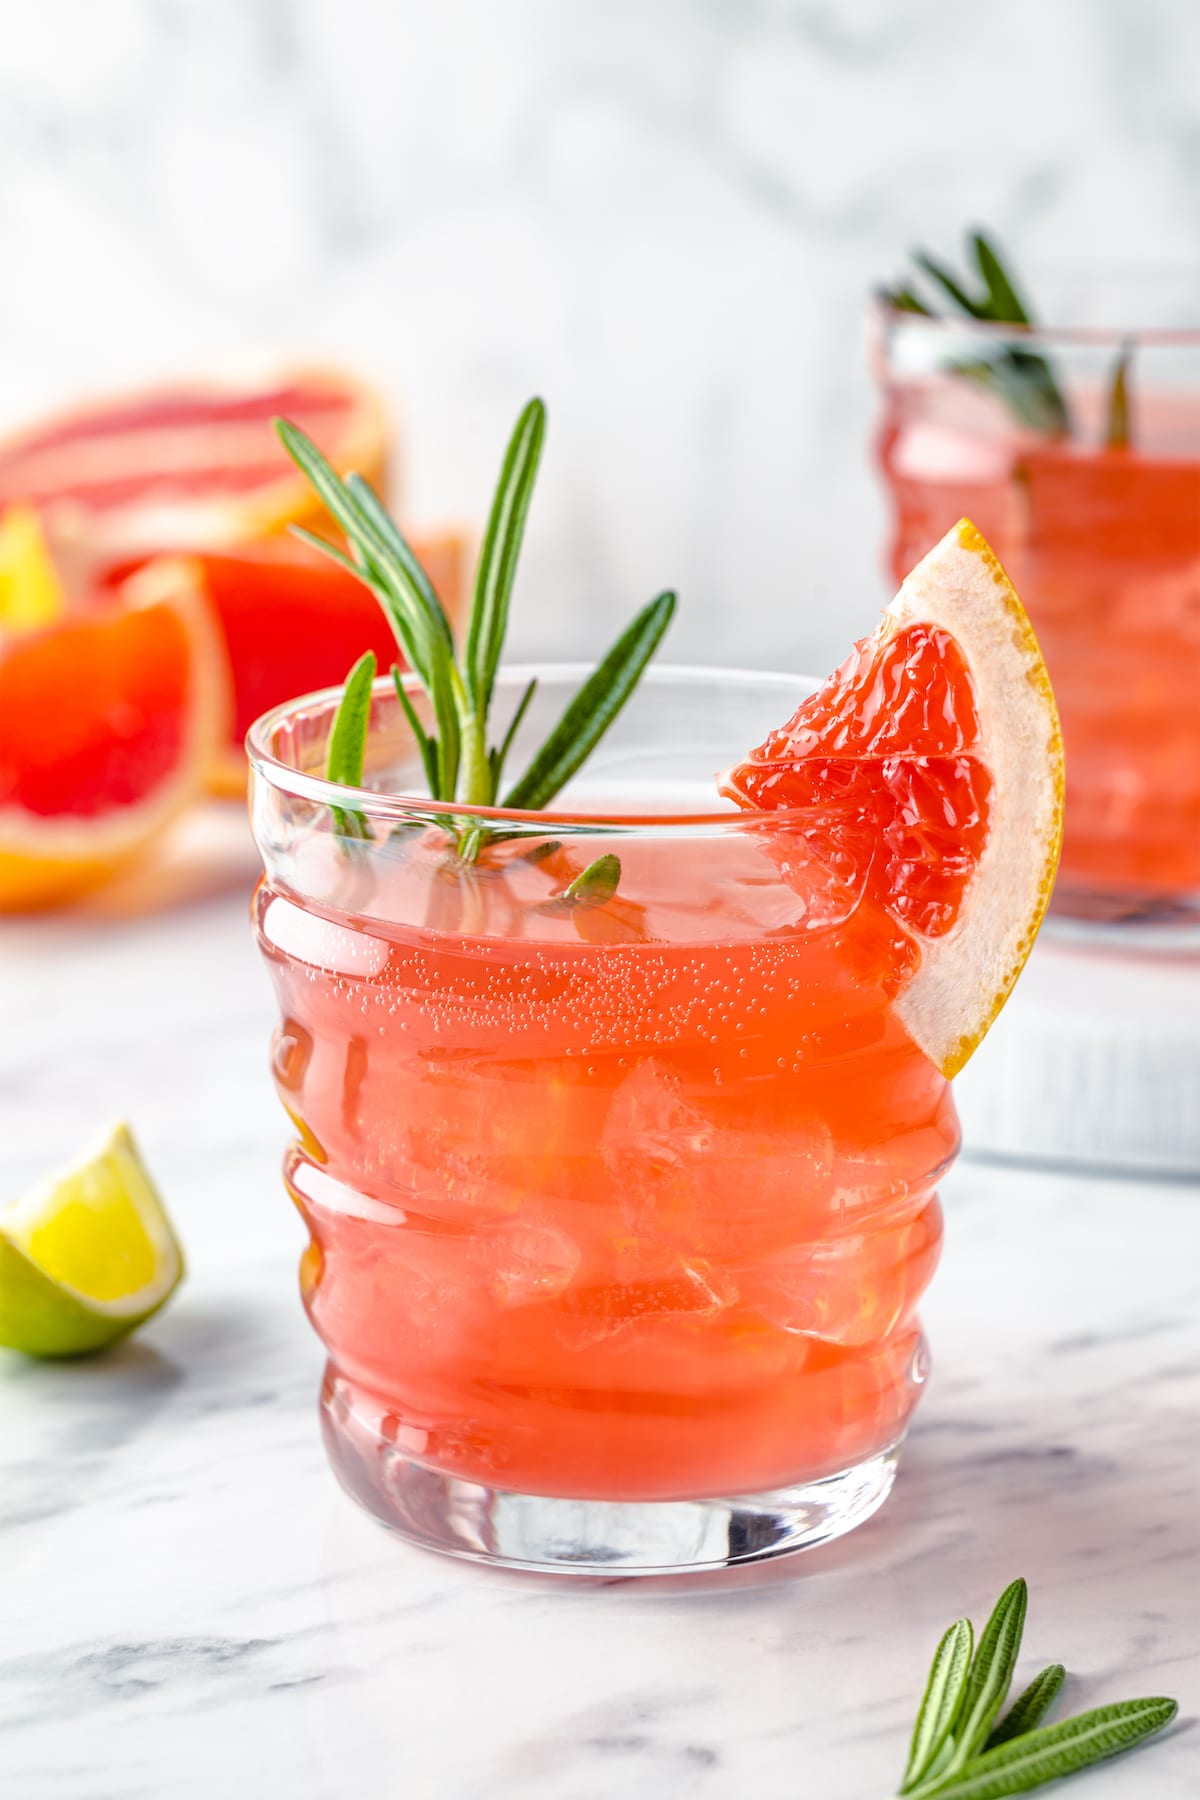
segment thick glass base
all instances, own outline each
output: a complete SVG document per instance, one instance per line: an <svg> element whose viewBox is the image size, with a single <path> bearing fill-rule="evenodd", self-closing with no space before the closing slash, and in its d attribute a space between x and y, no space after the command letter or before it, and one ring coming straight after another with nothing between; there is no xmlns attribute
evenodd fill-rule
<svg viewBox="0 0 1200 1800"><path fill-rule="evenodd" d="M347 1430L344 1406L331 1404L328 1383L321 1416L329 1458L341 1484L367 1511L412 1543L463 1559L543 1573L592 1576L678 1574L747 1565L814 1547L852 1530L880 1508L894 1483L900 1447L897 1443L855 1467L776 1492L719 1499L642 1502L561 1498L521 1494L447 1475L420 1462L381 1437L368 1447L358 1429Z"/></svg>

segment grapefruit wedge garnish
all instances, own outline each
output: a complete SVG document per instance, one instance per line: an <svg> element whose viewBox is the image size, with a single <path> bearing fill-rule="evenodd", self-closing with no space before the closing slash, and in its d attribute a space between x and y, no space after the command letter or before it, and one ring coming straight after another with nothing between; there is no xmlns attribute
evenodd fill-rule
<svg viewBox="0 0 1200 1800"><path fill-rule="evenodd" d="M91 612L70 614L43 629L0 637L0 912L59 903L98 883L144 848L201 788L206 768L227 727L228 681L219 638L195 569L184 559L161 559L130 579L110 603Z"/></svg>
<svg viewBox="0 0 1200 1800"><path fill-rule="evenodd" d="M320 441L338 469L356 468L378 485L382 483L388 433L384 405L372 389L343 372L322 367L268 371L259 378L177 382L92 402L28 428L0 443L0 508L22 501L48 517L51 529L75 530L86 542L90 556L214 547L244 541L321 513L312 491L282 450L270 425L276 414L289 416Z"/></svg>
<svg viewBox="0 0 1200 1800"><path fill-rule="evenodd" d="M1050 896L1060 847L1063 803L1062 743L1052 690L1032 626L998 560L976 528L964 519L912 570L875 631L787 722L721 780L721 790L746 810L786 810L777 851L784 874L802 898L810 926L843 923L860 907L883 910L897 930L894 1009L914 1040L948 1077L960 1069L993 1022L1029 954Z"/></svg>

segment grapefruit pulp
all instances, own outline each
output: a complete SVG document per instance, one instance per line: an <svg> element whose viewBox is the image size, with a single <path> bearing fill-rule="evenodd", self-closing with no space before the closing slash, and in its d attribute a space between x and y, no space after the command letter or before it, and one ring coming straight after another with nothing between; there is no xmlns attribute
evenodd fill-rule
<svg viewBox="0 0 1200 1800"><path fill-rule="evenodd" d="M229 700L222 650L196 570L183 559L161 559L129 580L106 605L0 641L0 912L59 903L97 884L140 851L197 792L214 751L224 735Z"/></svg>
<svg viewBox="0 0 1200 1800"><path fill-rule="evenodd" d="M974 526L964 519L913 569L876 629L782 727L721 779L721 790L745 809L789 813L779 852L784 874L807 902L809 922L815 927L865 906L881 910L900 935L895 947L901 982L894 1009L916 1042L947 1077L961 1068L995 1018L1028 955L1049 899L1061 841L1063 794L1062 747L1052 691L1032 627L1000 564Z"/></svg>
<svg viewBox="0 0 1200 1800"><path fill-rule="evenodd" d="M395 639L377 600L366 586L331 559L284 534L222 551L198 553L195 558L227 654L232 694L229 731L208 773L209 792L238 797L245 792L247 769L243 745L248 728L263 712L296 696L339 683L364 651L373 649L383 670L399 658ZM466 545L461 535L448 530L410 537L415 551L452 618L461 601ZM103 578L108 586L128 575L131 564L116 564Z"/></svg>

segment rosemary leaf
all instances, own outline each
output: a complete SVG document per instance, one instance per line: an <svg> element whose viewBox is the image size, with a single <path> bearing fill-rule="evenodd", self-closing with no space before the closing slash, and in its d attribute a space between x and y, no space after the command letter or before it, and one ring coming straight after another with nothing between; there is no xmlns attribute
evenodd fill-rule
<svg viewBox="0 0 1200 1800"><path fill-rule="evenodd" d="M344 786L361 787L365 763L365 753L376 664L375 654L368 650L355 664L347 676L342 696L335 714L327 749L325 775L327 780ZM332 811L338 833L343 837L360 840L370 839L373 835L369 822L360 810L332 806Z"/></svg>
<svg viewBox="0 0 1200 1800"><path fill-rule="evenodd" d="M899 285L892 289L884 288L879 291L879 297L887 304L896 310L908 312L924 316L931 316L931 309L907 285Z"/></svg>
<svg viewBox="0 0 1200 1800"><path fill-rule="evenodd" d="M492 794L493 798L498 790L505 762L518 730L537 688L537 678L533 677L529 682L513 714L501 744L490 753L492 774Z"/></svg>
<svg viewBox="0 0 1200 1800"><path fill-rule="evenodd" d="M461 733L460 716L454 690L455 671L452 659L445 657L434 657L427 686L438 726L437 762L438 780L434 792L434 798L453 800L456 795L461 753Z"/></svg>
<svg viewBox="0 0 1200 1800"><path fill-rule="evenodd" d="M970 1673L955 1734L955 1750L946 1773L957 1773L983 1747L1008 1694L1022 1638L1028 1602L1027 1585L1021 1577L1005 1587L981 1635Z"/></svg>
<svg viewBox="0 0 1200 1800"><path fill-rule="evenodd" d="M387 541L379 534L373 522L316 445L299 428L283 418L274 422L282 444L309 480L328 511L345 532L355 561L354 572L371 587L384 609L406 659L427 684L431 681L434 636L431 622L423 607L415 603L404 580L398 579ZM321 538L311 537L307 540L328 554L332 548Z"/></svg>
<svg viewBox="0 0 1200 1800"><path fill-rule="evenodd" d="M965 1617L949 1627L937 1646L914 1728L908 1760L900 1791L905 1795L930 1774L955 1727L966 1695L973 1648L973 1632L969 1621Z"/></svg>
<svg viewBox="0 0 1200 1800"><path fill-rule="evenodd" d="M621 864L617 855L610 853L600 856L585 868L568 886L560 897L561 901L572 905L599 906L606 904L616 894L621 875Z"/></svg>
<svg viewBox="0 0 1200 1800"><path fill-rule="evenodd" d="M388 571L400 578L403 586L407 587L412 603L424 612L434 635L452 656L454 646L452 629L439 596L408 542L375 492L362 476L351 472L346 478L345 486L388 550L395 568Z"/></svg>
<svg viewBox="0 0 1200 1800"><path fill-rule="evenodd" d="M1132 354L1132 346L1126 342L1120 349L1110 380L1106 410L1105 445L1110 450L1128 449L1131 439L1131 428L1128 385L1128 372Z"/></svg>
<svg viewBox="0 0 1200 1800"><path fill-rule="evenodd" d="M535 397L524 407L509 442L478 560L464 653L464 673L468 697L477 721L485 721L507 628L510 597L524 535L525 522L539 464L545 428L545 409L542 401Z"/></svg>
<svg viewBox="0 0 1200 1800"><path fill-rule="evenodd" d="M972 234L971 243L977 265L987 291L985 311L981 315L999 322L1030 324L1031 319L995 249L981 232Z"/></svg>
<svg viewBox="0 0 1200 1800"><path fill-rule="evenodd" d="M579 691L525 771L505 797L505 807L536 811L546 806L584 762L628 700L670 622L675 607L675 595L667 591L645 605Z"/></svg>
<svg viewBox="0 0 1200 1800"><path fill-rule="evenodd" d="M987 300L979 301L973 299L957 281L948 269L926 252L918 251L913 254L913 261L927 276L943 289L952 302L964 313L978 320L990 318Z"/></svg>
<svg viewBox="0 0 1200 1800"><path fill-rule="evenodd" d="M426 732L404 687L403 672L393 663L391 672L397 696L418 746L431 794L436 796L439 777L438 739Z"/></svg>
<svg viewBox="0 0 1200 1800"><path fill-rule="evenodd" d="M1040 356L1013 348L993 350L990 358L966 358L951 361L946 365L952 372L976 380L993 391L1020 423L1053 439L1061 438L1070 432L1070 420L1063 397L1045 360Z"/></svg>
<svg viewBox="0 0 1200 1800"><path fill-rule="evenodd" d="M956 1776L926 1791L940 1800L1004 1800L1078 1772L1137 1746L1169 1724L1178 1712L1175 1700L1157 1697L1115 1703L1086 1712L1052 1726L1025 1733L971 1760Z"/></svg>
<svg viewBox="0 0 1200 1800"><path fill-rule="evenodd" d="M364 581L363 567L337 546L318 534L304 527L293 524L288 526L289 534L298 540L315 549L339 565L358 580Z"/></svg>
<svg viewBox="0 0 1200 1800"><path fill-rule="evenodd" d="M378 555L386 555L386 545L378 537L340 477L315 443L296 425L284 418L276 418L274 422L276 431L285 449L307 478L329 513L342 528L351 543L364 542ZM317 547L328 550L329 546L322 539L314 538Z"/></svg>
<svg viewBox="0 0 1200 1800"><path fill-rule="evenodd" d="M1065 1681L1066 1672L1063 1664L1055 1663L1043 1669L1013 1703L992 1730L985 1746L985 1751L1033 1730L1040 1725L1061 1691Z"/></svg>

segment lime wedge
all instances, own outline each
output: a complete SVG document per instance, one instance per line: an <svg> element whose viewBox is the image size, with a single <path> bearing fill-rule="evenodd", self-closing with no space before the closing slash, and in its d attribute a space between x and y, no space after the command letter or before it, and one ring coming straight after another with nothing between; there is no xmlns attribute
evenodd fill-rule
<svg viewBox="0 0 1200 1800"><path fill-rule="evenodd" d="M121 1123L67 1168L44 1178L25 1196L0 1213L0 1343L39 1357L72 1357L102 1349L134 1330L163 1305L185 1273L182 1252L160 1199L142 1163L128 1128Z"/></svg>

